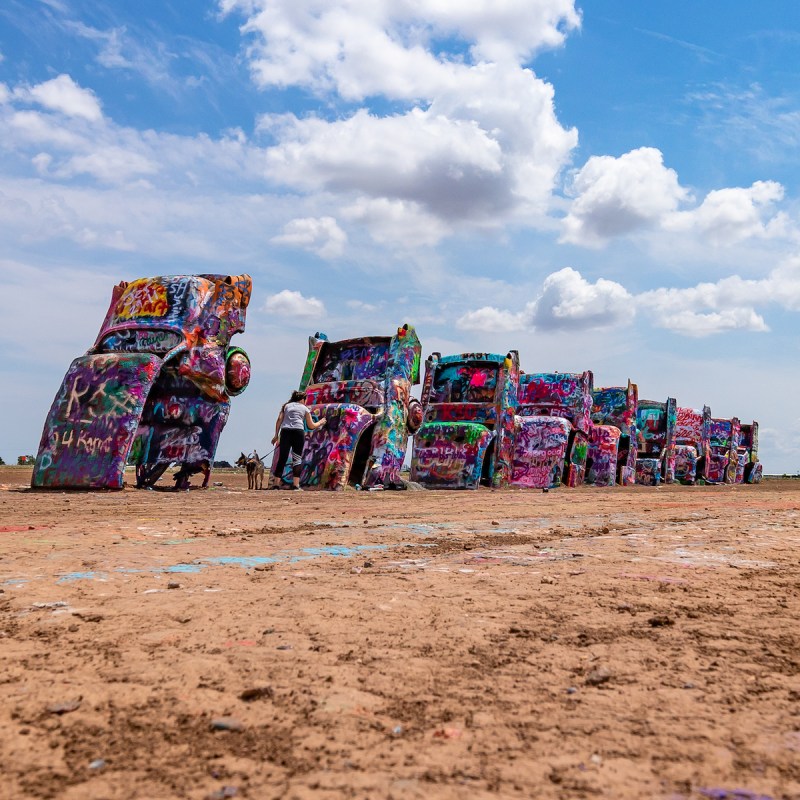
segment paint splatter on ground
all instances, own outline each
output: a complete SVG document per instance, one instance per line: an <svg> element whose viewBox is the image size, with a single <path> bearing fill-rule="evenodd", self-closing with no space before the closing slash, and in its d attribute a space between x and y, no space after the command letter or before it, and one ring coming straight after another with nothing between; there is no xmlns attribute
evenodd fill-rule
<svg viewBox="0 0 800 800"><path fill-rule="evenodd" d="M34 493L16 490L26 482L20 470L0 468L0 658L0 756L5 766L0 796L19 798L333 798L344 797L531 798L643 797L675 800L800 798L800 632L800 486L793 481L767 482L757 487L678 487L531 492L246 492L243 475L215 474L224 485L208 492Z"/></svg>

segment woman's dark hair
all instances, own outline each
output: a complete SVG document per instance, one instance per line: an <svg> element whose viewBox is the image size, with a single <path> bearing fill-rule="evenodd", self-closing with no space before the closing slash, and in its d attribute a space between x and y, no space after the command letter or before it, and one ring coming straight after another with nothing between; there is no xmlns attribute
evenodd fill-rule
<svg viewBox="0 0 800 800"><path fill-rule="evenodd" d="M304 391L300 390L293 391L289 402L304 402L306 396Z"/></svg>

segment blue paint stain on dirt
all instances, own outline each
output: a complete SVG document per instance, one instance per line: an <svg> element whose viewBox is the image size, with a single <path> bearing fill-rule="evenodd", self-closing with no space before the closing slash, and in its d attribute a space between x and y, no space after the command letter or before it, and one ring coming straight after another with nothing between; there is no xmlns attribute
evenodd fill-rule
<svg viewBox="0 0 800 800"><path fill-rule="evenodd" d="M59 577L57 583L64 583L82 580L87 580L108 581L108 574L103 572L88 571L86 572L80 572L62 573Z"/></svg>
<svg viewBox="0 0 800 800"><path fill-rule="evenodd" d="M774 800L771 796L759 793L746 789L703 788L698 789L700 794L712 800Z"/></svg>
<svg viewBox="0 0 800 800"><path fill-rule="evenodd" d="M287 563L292 563L324 557L351 558L368 551L383 550L388 549L388 545L377 544L375 545L359 545L351 547L345 546L328 546L305 548L297 552L290 552L278 553L273 556L263 556L241 557L234 556L214 557L202 559L203 562L216 565L238 565L248 569L262 564Z"/></svg>
<svg viewBox="0 0 800 800"><path fill-rule="evenodd" d="M367 552L387 550L391 546L383 544L349 546L337 545L304 548L298 551L283 551L267 556L223 556L202 558L190 563L179 563L171 565L140 568L118 567L113 572L124 574L137 574L148 573L152 574L171 573L196 574L211 566L222 566L235 565L245 568L253 568L260 565L282 563L294 563L326 557L343 558L352 558ZM63 583L83 580L108 581L108 573L92 571L65 573L59 575L57 583ZM18 583L26 582L26 579L16 579Z"/></svg>

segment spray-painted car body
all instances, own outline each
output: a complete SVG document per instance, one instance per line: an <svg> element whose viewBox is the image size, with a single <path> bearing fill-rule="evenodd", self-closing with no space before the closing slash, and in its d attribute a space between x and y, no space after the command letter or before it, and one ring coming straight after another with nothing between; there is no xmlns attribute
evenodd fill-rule
<svg viewBox="0 0 800 800"><path fill-rule="evenodd" d="M496 487L506 486L511 476L519 366L517 351L511 351L506 355L483 353L468 353L443 357L435 352L426 361L422 398L424 422L415 437L412 454L411 479L429 488L476 488L483 482Z"/></svg>
<svg viewBox="0 0 800 800"><path fill-rule="evenodd" d="M667 398L666 402L639 400L637 414L638 452L636 462L636 483L644 485L658 485L662 482L673 483L675 479L675 436L677 421L677 404L675 398Z"/></svg>
<svg viewBox="0 0 800 800"><path fill-rule="evenodd" d="M754 421L749 424L742 424L740 428L739 453L736 478L736 483L759 483L763 476L763 469L761 464L758 460L758 422Z"/></svg>
<svg viewBox="0 0 800 800"><path fill-rule="evenodd" d="M404 324L394 336L370 336L332 342L322 333L309 338L309 351L299 388L306 393L306 404L315 416L326 417L326 425L307 434L303 452L300 482L303 486L334 490L357 484L365 486L404 486L400 476L409 437L421 424L421 406L411 395L411 387L418 383L421 347L414 328Z"/></svg>
<svg viewBox="0 0 800 800"><path fill-rule="evenodd" d="M711 422L711 410L707 405L700 409L678 407L675 437L675 479L681 483L689 485L706 481L710 452Z"/></svg>
<svg viewBox="0 0 800 800"><path fill-rule="evenodd" d="M250 363L244 351L229 346L232 335L243 331L252 284L249 276L183 275L141 279L116 286L103 324L93 347L71 364L46 419L31 485L38 488L122 488L126 461L136 463L138 483L154 481L172 462L194 467L205 461L212 463L220 435L230 412L230 397L242 392L250 380Z"/></svg>
<svg viewBox="0 0 800 800"><path fill-rule="evenodd" d="M712 418L710 429L709 454L707 470L707 481L713 483L735 483L739 458L740 422L736 417L730 419Z"/></svg>
<svg viewBox="0 0 800 800"><path fill-rule="evenodd" d="M535 488L549 488L565 484L571 487L579 486L584 480L591 423L593 376L590 370L582 373L551 373L521 374L519 380L513 466L511 485Z"/></svg>
<svg viewBox="0 0 800 800"><path fill-rule="evenodd" d="M592 423L588 448L586 474L586 483L599 486L633 485L636 477L636 462L638 386L629 380L626 387L608 387L594 389L592 393L593 401L591 416Z"/></svg>

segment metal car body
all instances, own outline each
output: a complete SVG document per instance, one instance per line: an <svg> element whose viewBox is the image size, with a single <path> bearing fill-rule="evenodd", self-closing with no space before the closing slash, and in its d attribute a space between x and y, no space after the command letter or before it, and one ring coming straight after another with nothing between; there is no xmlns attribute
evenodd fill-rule
<svg viewBox="0 0 800 800"><path fill-rule="evenodd" d="M637 409L637 432L638 438L636 466L636 483L644 485L658 485L662 482L673 483L675 479L675 434L677 422L677 406L675 398L667 398L666 402L640 400Z"/></svg>
<svg viewBox="0 0 800 800"><path fill-rule="evenodd" d="M571 487L579 486L584 480L591 426L593 376L590 370L582 373L552 373L520 374L515 425L515 437L511 485L535 488L550 488L564 484Z"/></svg>
<svg viewBox="0 0 800 800"><path fill-rule="evenodd" d="M230 346L230 337L245 330L245 314L252 288L250 276L201 275L156 276L118 284L113 290L110 304L94 346L71 364L46 419L32 478L33 488L122 489L126 463L130 461L137 467L137 486L152 485L170 464L178 463L191 470L213 460L218 441L230 411L230 397L242 393L250 379L250 362L243 350Z"/></svg>
<svg viewBox="0 0 800 800"><path fill-rule="evenodd" d="M412 454L411 480L430 488L476 488L482 483L497 487L507 486L511 477L515 424L515 414L519 376L519 360L517 351L511 351L505 355L486 353L467 353L442 357L440 353L433 353L426 361L422 397L424 422L415 436Z"/></svg>
<svg viewBox="0 0 800 800"><path fill-rule="evenodd" d="M739 458L740 422L736 417L730 419L712 418L710 431L709 454L707 469L707 481L711 483L735 483Z"/></svg>
<svg viewBox="0 0 800 800"><path fill-rule="evenodd" d="M314 415L326 418L326 425L306 435L300 479L301 486L333 490L342 489L349 485L392 487L405 486L400 474L407 448L409 435L415 432L421 423L421 408L418 401L411 397L411 386L418 384L421 347L414 328L405 324L392 336L368 336L332 342L321 332L309 338L309 351L299 388L306 393L306 404Z"/></svg>
<svg viewBox="0 0 800 800"><path fill-rule="evenodd" d="M636 479L638 386L629 380L626 387L608 387L593 389L592 396L591 425L587 456L585 483L598 486L633 485Z"/></svg>
<svg viewBox="0 0 800 800"><path fill-rule="evenodd" d="M675 434L675 477L678 482L689 485L706 481L710 452L711 422L711 411L707 405L700 409L678 407Z"/></svg>
<svg viewBox="0 0 800 800"><path fill-rule="evenodd" d="M761 464L758 460L758 422L754 421L749 424L741 424L740 430L739 453L737 464L736 482L753 484L761 482L763 475L763 469Z"/></svg>

